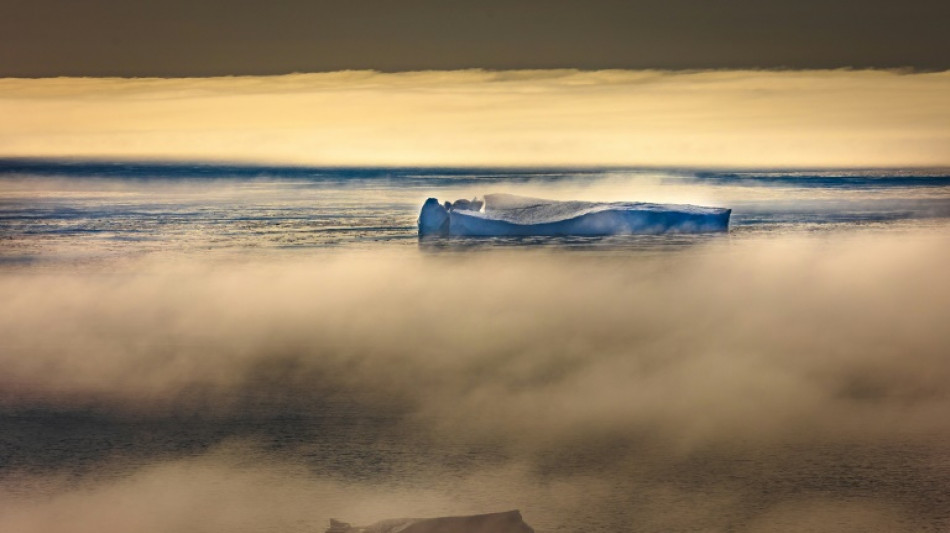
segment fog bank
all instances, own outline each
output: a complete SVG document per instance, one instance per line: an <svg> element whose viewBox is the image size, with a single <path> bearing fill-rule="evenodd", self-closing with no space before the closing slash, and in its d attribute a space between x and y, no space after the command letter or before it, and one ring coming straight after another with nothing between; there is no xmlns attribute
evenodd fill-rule
<svg viewBox="0 0 950 533"><path fill-rule="evenodd" d="M0 277L0 406L7 434L6 458L0 470L0 530L128 531L314 528L331 516L362 524L389 517L465 514L519 508L538 531L607 530L937 530L949 525L947 453L950 364L950 283L945 274L950 248L945 232L870 233L775 240L721 240L675 253L577 254L524 250L463 253L327 252L313 258L294 254L242 260L190 256L78 271L6 269Z"/></svg>

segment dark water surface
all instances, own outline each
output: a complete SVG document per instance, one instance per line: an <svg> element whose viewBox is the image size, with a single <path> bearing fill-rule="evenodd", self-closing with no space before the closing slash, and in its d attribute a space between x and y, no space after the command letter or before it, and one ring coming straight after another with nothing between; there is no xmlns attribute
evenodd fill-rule
<svg viewBox="0 0 950 533"><path fill-rule="evenodd" d="M330 516L362 524L393 517L468 514L518 508L537 531L947 531L950 527L950 331L950 172L934 170L743 172L637 169L330 169L153 163L4 160L0 170L0 531L323 531ZM731 207L734 213L729 234L569 238L457 239L420 243L414 230L418 209L428 196L452 200L493 192L509 192L555 199L636 200Z"/></svg>

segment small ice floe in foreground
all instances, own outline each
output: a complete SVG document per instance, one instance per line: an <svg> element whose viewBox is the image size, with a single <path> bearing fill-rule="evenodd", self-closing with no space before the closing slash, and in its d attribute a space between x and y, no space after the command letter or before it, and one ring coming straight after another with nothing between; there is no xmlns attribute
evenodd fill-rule
<svg viewBox="0 0 950 533"><path fill-rule="evenodd" d="M354 527L347 523L331 519L331 526L325 533L534 533L533 529L523 521L521 514L518 510L504 512L478 515L421 519L395 519L385 520L369 526L361 527Z"/></svg>
<svg viewBox="0 0 950 533"><path fill-rule="evenodd" d="M722 232L727 231L731 209L688 205L621 202L554 201L507 194L487 194L483 200L462 200L440 204L436 198L429 198L422 207L418 222L420 236L467 236L478 237L501 236L596 236L634 234L691 233Z"/></svg>

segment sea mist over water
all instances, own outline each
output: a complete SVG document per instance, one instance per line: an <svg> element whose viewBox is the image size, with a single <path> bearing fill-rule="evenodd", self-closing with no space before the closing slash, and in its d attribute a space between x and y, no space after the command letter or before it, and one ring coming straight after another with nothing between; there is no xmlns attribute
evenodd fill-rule
<svg viewBox="0 0 950 533"><path fill-rule="evenodd" d="M7 239L0 248L0 261L44 267L46 263L113 260L152 254L201 254L223 252L244 255L285 250L319 251L329 247L370 249L385 245L417 248L416 221L421 204L430 196L450 201L492 193L509 193L557 200L634 201L681 203L732 208L730 239L766 235L777 238L806 231L912 228L944 224L950 217L950 176L946 169L767 171L704 171L681 169L549 169L334 168L113 161L35 160L0 160L0 223ZM657 239L626 236L616 239L481 240L474 244L548 245L559 248L591 245L599 251L614 243L627 250L641 250L643 244L676 244L707 241L709 236L688 235ZM472 243L450 242L449 247L465 247Z"/></svg>
<svg viewBox="0 0 950 533"><path fill-rule="evenodd" d="M436 516L518 508L538 531L943 531L950 525L950 460L948 454L950 280L945 275L950 249L945 226L897 231L827 232L712 240L669 253L579 253L509 247L426 253L411 246L235 255L154 254L131 261L73 268L6 268L0 279L0 401L3 423L0 474L0 531L320 531L331 516L361 524L396 516Z"/></svg>

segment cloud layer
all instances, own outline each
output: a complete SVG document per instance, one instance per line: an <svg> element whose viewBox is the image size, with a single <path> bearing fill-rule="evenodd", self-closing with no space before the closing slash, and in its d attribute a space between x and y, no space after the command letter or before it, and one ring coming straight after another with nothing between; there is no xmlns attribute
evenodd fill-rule
<svg viewBox="0 0 950 533"><path fill-rule="evenodd" d="M54 79L0 79L0 156L53 156L227 159L333 165L667 165L800 167L833 166L857 167L950 165L945 148L950 142L950 73L905 74L888 71L710 71L703 72L542 70L489 72L474 70L386 74L364 71L260 77L169 79L58 78Z"/></svg>

